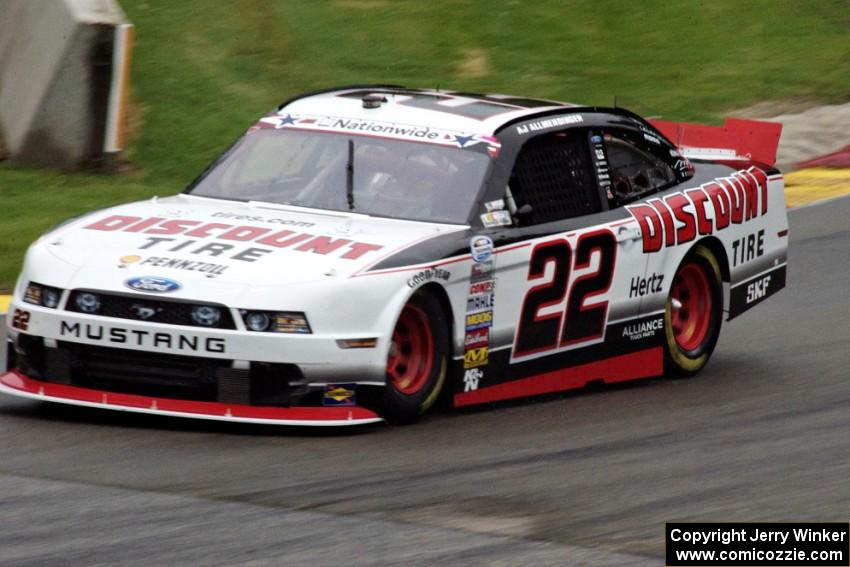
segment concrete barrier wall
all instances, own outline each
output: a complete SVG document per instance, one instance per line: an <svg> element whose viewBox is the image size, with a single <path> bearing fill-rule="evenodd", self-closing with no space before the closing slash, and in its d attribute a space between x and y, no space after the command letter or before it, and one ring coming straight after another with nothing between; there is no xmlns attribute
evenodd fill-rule
<svg viewBox="0 0 850 567"><path fill-rule="evenodd" d="M116 85L112 75L121 70L115 68L115 45L122 26L128 25L125 15L115 0L0 0L0 136L3 140L0 144L13 162L71 170L97 163L103 159L107 137L107 124L111 125L109 102Z"/></svg>

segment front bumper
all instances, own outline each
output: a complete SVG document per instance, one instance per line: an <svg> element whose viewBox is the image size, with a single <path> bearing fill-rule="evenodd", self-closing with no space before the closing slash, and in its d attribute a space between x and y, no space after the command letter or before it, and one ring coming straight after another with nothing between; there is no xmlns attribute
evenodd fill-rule
<svg viewBox="0 0 850 567"><path fill-rule="evenodd" d="M262 407L216 402L204 402L169 399L127 394L112 393L80 387L34 380L17 371L11 371L0 375L0 392L31 399L88 407L187 418L259 424L302 426L348 426L368 424L383 421L378 415L362 407Z"/></svg>
<svg viewBox="0 0 850 567"><path fill-rule="evenodd" d="M246 330L209 329L88 315L57 309L49 309L17 301L12 302L9 313L26 312L27 328L15 328L13 321L9 330L11 335L22 334L43 339L93 347L119 349L124 351L155 352L168 356L180 356L221 361L228 364L234 361L294 365L308 383L336 383L341 381L355 383L383 384L385 380L387 338L371 333L361 336L326 334L253 333ZM378 338L376 348L345 349L339 347L338 339Z"/></svg>

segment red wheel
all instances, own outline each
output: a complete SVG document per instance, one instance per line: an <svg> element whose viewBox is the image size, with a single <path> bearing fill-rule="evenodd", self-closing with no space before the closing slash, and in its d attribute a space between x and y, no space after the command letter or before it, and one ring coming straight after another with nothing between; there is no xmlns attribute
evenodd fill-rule
<svg viewBox="0 0 850 567"><path fill-rule="evenodd" d="M666 337L665 360L665 368L668 373L674 375L693 375L705 366L713 350L719 335L722 318L723 299L720 268L716 258L708 248L697 244L684 260L675 274L669 293L665 310L665 333Z"/></svg>
<svg viewBox="0 0 850 567"><path fill-rule="evenodd" d="M420 291L410 299L401 312L391 336L387 359L387 382L378 405L378 411L389 421L395 423L410 423L429 410L439 397L447 373L449 346L449 325L439 300L432 294Z"/></svg>
<svg viewBox="0 0 850 567"><path fill-rule="evenodd" d="M427 383L433 366L434 350L434 343L428 321L428 316L421 307L409 303L404 307L392 336L387 365L387 373L391 386L404 395L413 395L419 392Z"/></svg>
<svg viewBox="0 0 850 567"><path fill-rule="evenodd" d="M702 268L695 264L687 264L679 272L673 282L671 293L671 325L677 343L682 350L691 351L695 349L705 340L710 324L712 316L712 296L707 276Z"/></svg>

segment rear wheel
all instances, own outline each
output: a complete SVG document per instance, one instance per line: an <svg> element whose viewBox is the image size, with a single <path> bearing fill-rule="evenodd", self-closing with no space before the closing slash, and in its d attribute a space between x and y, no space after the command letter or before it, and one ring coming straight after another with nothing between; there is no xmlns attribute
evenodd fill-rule
<svg viewBox="0 0 850 567"><path fill-rule="evenodd" d="M705 366L718 340L722 319L723 300L720 268L717 260L710 250L702 245L696 245L683 261L674 277L665 307L665 332L666 336L665 361L665 373L675 376L686 376L695 374Z"/></svg>
<svg viewBox="0 0 850 567"><path fill-rule="evenodd" d="M448 322L438 300L432 294L418 293L412 297L402 310L393 332L387 361L386 384L381 398L380 411L388 421L399 424L412 422L431 408L438 399L446 378L448 364L449 342Z"/></svg>

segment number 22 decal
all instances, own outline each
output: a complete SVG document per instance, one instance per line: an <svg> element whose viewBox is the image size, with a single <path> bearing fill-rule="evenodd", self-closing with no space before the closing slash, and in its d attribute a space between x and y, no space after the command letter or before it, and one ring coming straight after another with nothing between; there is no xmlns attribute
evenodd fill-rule
<svg viewBox="0 0 850 567"><path fill-rule="evenodd" d="M554 270L552 280L536 285L528 291L523 302L514 349L514 358L589 342L603 337L608 313L608 300L588 304L591 299L607 292L611 285L617 252L616 238L608 229L581 234L574 251L565 237L539 244L533 249L529 266L528 280L533 281L544 277L547 265L553 262ZM599 257L597 269L574 278L570 286L571 272L589 269L594 255ZM540 316L541 310L562 304L567 296L565 309Z"/></svg>

